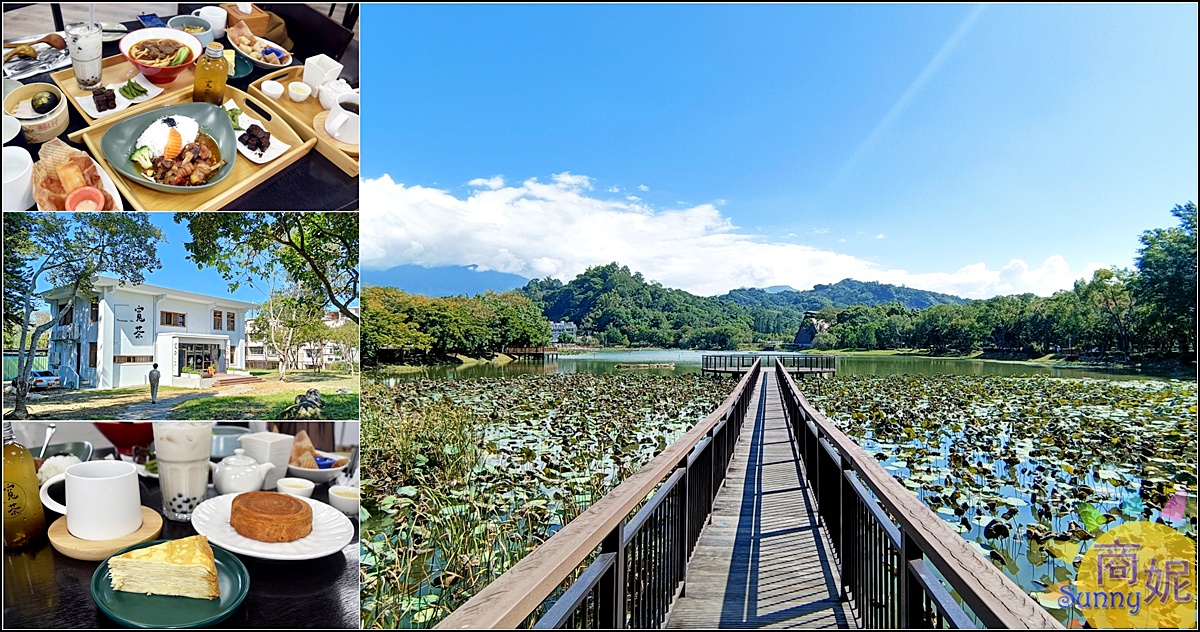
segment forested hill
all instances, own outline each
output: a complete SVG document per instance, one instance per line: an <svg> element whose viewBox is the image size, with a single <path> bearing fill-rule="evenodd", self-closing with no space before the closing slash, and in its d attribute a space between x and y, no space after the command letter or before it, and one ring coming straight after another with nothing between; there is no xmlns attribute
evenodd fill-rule
<svg viewBox="0 0 1200 632"><path fill-rule="evenodd" d="M890 302L898 302L908 309L924 309L938 304L965 305L969 300L952 295L894 285L845 279L833 284L818 284L811 290L802 291L788 290L775 292L756 288L741 288L715 298L745 306L773 306L815 311L825 307L845 308L854 305L872 306Z"/></svg>
<svg viewBox="0 0 1200 632"><path fill-rule="evenodd" d="M645 280L642 275L616 263L588 269L567 284L551 278L530 281L521 291L545 306L545 314L551 321L566 320L577 323L582 331L594 333L602 344L623 344L715 348L732 348L737 343L760 337L772 337L790 341L801 323L804 311L828 307L846 307L853 304L874 305L896 300L911 308L945 303L961 304L967 301L956 297L907 288L848 280L802 292L787 290L773 293L763 289L740 289L719 297L702 297Z"/></svg>

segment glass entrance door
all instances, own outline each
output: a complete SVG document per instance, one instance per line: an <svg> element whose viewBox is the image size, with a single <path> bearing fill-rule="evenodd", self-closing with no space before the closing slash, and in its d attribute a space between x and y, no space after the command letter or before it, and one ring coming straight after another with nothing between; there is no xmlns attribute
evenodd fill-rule
<svg viewBox="0 0 1200 632"><path fill-rule="evenodd" d="M218 372L220 368L220 345L212 344L204 344L189 343L180 345L181 366L202 374L207 367L214 366Z"/></svg>

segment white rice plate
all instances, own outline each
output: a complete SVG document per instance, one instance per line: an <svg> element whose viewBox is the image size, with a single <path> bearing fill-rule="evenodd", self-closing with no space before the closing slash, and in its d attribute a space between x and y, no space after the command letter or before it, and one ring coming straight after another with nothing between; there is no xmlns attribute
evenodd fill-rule
<svg viewBox="0 0 1200 632"><path fill-rule="evenodd" d="M135 146L134 150L143 146L151 147L152 157L157 158L163 156L169 136L170 127L163 121L167 118L172 118L175 123L175 129L180 135L184 146L195 141L199 132L199 126L195 119L184 116L175 115L168 117L164 116L153 123L140 135Z"/></svg>
<svg viewBox="0 0 1200 632"><path fill-rule="evenodd" d="M58 474L64 472L69 466L82 462L76 455L57 455L46 458L37 474L40 484L45 484L46 481Z"/></svg>

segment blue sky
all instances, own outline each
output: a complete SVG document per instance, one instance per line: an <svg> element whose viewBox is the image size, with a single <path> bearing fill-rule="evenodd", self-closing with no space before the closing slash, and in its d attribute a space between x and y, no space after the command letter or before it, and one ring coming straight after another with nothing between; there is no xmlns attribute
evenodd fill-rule
<svg viewBox="0 0 1200 632"><path fill-rule="evenodd" d="M1170 208L1197 198L1197 13L1195 5L583 5L363 5L362 63L366 105L363 172L363 267L477 265L482 269L567 279L588 266L618 259L663 284L713 294L740 286L791 285L801 289L847 277L884 281L978 297L1022 291L1047 294L1104 265L1132 266L1141 231L1174 224Z"/></svg>

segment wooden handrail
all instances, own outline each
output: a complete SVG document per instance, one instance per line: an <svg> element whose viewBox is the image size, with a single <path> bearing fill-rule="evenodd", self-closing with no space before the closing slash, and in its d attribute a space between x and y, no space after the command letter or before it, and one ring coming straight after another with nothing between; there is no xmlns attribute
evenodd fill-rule
<svg viewBox="0 0 1200 632"><path fill-rule="evenodd" d="M744 376L726 399L702 421L670 445L665 450L553 535L543 544L520 560L464 604L453 611L437 625L437 629L470 629L515 628L540 606L601 543L657 486L688 458L690 452L723 420L745 390L752 387L758 373L752 370Z"/></svg>
<svg viewBox="0 0 1200 632"><path fill-rule="evenodd" d="M1028 629L1064 629L1057 620L933 512L916 496L902 485L852 439L836 427L804 397L789 374L777 362L776 371L783 383L825 440L839 451L841 456L897 522L902 536L911 539L980 620L988 627Z"/></svg>

